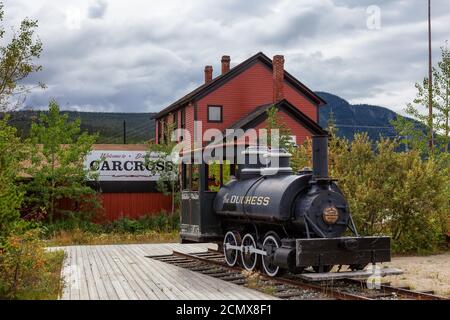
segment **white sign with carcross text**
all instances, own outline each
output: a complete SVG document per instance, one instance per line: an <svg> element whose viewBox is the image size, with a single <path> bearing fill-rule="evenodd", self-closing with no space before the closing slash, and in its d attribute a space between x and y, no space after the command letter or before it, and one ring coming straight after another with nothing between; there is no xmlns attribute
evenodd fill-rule
<svg viewBox="0 0 450 320"><path fill-rule="evenodd" d="M98 181L156 181L160 178L158 172L166 170L172 170L174 164L169 160L164 160L156 153L151 153L146 164L146 151L127 151L105 150L93 150L87 156L85 162L85 167L86 169L98 174Z"/></svg>

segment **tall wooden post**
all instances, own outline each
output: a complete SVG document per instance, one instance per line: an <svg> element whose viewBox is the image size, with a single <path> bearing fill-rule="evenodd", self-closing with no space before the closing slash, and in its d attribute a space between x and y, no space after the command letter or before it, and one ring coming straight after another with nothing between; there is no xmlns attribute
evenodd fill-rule
<svg viewBox="0 0 450 320"><path fill-rule="evenodd" d="M126 144L126 122L124 119L123 124L123 144Z"/></svg>
<svg viewBox="0 0 450 320"><path fill-rule="evenodd" d="M428 65L429 63L428 70L428 79L429 81L428 85L429 97L428 101L429 115L429 131L430 129L429 136L429 148L432 152L434 143L433 140L433 112L432 107L433 101L432 96L433 98L432 87L432 60L431 37L431 0L428 0Z"/></svg>

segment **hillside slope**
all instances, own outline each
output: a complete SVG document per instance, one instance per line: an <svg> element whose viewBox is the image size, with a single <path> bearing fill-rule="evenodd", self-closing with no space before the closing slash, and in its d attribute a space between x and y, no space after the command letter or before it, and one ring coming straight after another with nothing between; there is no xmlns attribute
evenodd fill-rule
<svg viewBox="0 0 450 320"><path fill-rule="evenodd" d="M320 108L320 125L326 128L328 121L330 112L332 111L336 126L338 130L338 136L344 136L350 139L358 132L367 132L371 139L377 140L380 136L387 137L394 137L396 133L390 122L392 120L396 118L398 114L386 108L378 106L365 104L353 105L338 96L324 92L315 92L328 103L327 105Z"/></svg>
<svg viewBox="0 0 450 320"><path fill-rule="evenodd" d="M126 135L127 143L139 143L147 141L154 136L154 120L152 120L154 113L110 113L88 112L84 112L62 111L70 116L68 118L72 120L77 118L81 118L81 126L82 130L86 130L91 133L99 133L99 138L98 143L123 143L123 138L124 134L123 123L125 120L126 128ZM11 114L11 118L10 123L18 128L19 133L22 138L28 136L30 126L32 121L38 118L39 113L44 111L19 111Z"/></svg>
<svg viewBox="0 0 450 320"><path fill-rule="evenodd" d="M324 92L317 92L328 104L320 108L320 125L326 128L330 112L334 113L335 124L338 129L338 135L351 139L356 132L368 132L371 139L377 139L381 136L388 137L395 137L395 131L389 122L396 117L396 113L386 108L378 106L364 104L358 105L352 105L345 100L335 95ZM123 122L126 121L126 129L127 143L139 143L147 141L154 137L155 130L153 117L154 113L108 113L63 111L68 114L70 119L81 117L82 129L87 130L91 133L99 133L99 138L98 143L123 143ZM22 137L27 137L32 119L37 119L39 111L19 111L11 114L11 123L19 129L19 132Z"/></svg>

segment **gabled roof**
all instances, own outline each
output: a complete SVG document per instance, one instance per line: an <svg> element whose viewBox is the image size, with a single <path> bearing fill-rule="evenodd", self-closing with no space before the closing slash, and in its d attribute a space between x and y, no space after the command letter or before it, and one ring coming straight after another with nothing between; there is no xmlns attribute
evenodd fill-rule
<svg viewBox="0 0 450 320"><path fill-rule="evenodd" d="M241 129L245 130L247 129L256 127L260 123L267 119L267 112L270 107L274 106L280 110L284 111L302 125L314 135L322 135L328 133L314 121L294 106L288 101L284 99L274 104L272 103L256 107L253 111L246 116L240 119L234 123L229 127L232 129Z"/></svg>
<svg viewBox="0 0 450 320"><path fill-rule="evenodd" d="M201 98L241 73L259 61L263 63L271 69L273 68L272 60L262 52L259 52L231 69L230 71L222 75L218 76L208 83L204 84L173 103L155 115L153 119L157 119L193 100ZM295 88L301 92L314 103L320 106L326 104L326 102L289 73L285 70L284 76L285 80Z"/></svg>

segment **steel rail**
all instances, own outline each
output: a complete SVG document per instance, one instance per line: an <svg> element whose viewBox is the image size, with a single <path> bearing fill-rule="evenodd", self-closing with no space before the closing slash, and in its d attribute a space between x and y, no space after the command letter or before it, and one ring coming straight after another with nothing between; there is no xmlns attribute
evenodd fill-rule
<svg viewBox="0 0 450 320"><path fill-rule="evenodd" d="M325 295L330 296L339 300L374 300L374 299L345 292L328 287L324 287L312 284L305 283L285 278L273 278L258 272L254 272L263 279L267 281L271 282L275 284L280 284L289 285L298 288L303 289L307 289L315 291ZM239 267L233 267L229 266L221 261L211 260L207 258L200 257L194 254L185 253L176 251L173 251L173 255L195 260L220 266L226 268L230 270L239 271L239 272L244 270Z"/></svg>
<svg viewBox="0 0 450 320"><path fill-rule="evenodd" d="M424 292L414 291L385 284L380 284L380 288L379 291L387 292L391 293L395 293L402 296L411 298L417 300L449 300L448 298L441 296ZM337 281L342 281L353 284L357 284L359 285L364 283L361 280L348 278L346 279L342 279ZM209 248L208 247L207 251L213 253L219 254L221 253L217 250Z"/></svg>
<svg viewBox="0 0 450 320"><path fill-rule="evenodd" d="M380 284L378 290L381 291L385 292L394 293L404 297L409 298L416 300L450 300L446 298L438 295L431 294L423 292L414 291L403 288L396 287L389 285L384 284ZM344 282L355 284L360 284L364 283L360 280L354 279L344 279Z"/></svg>

